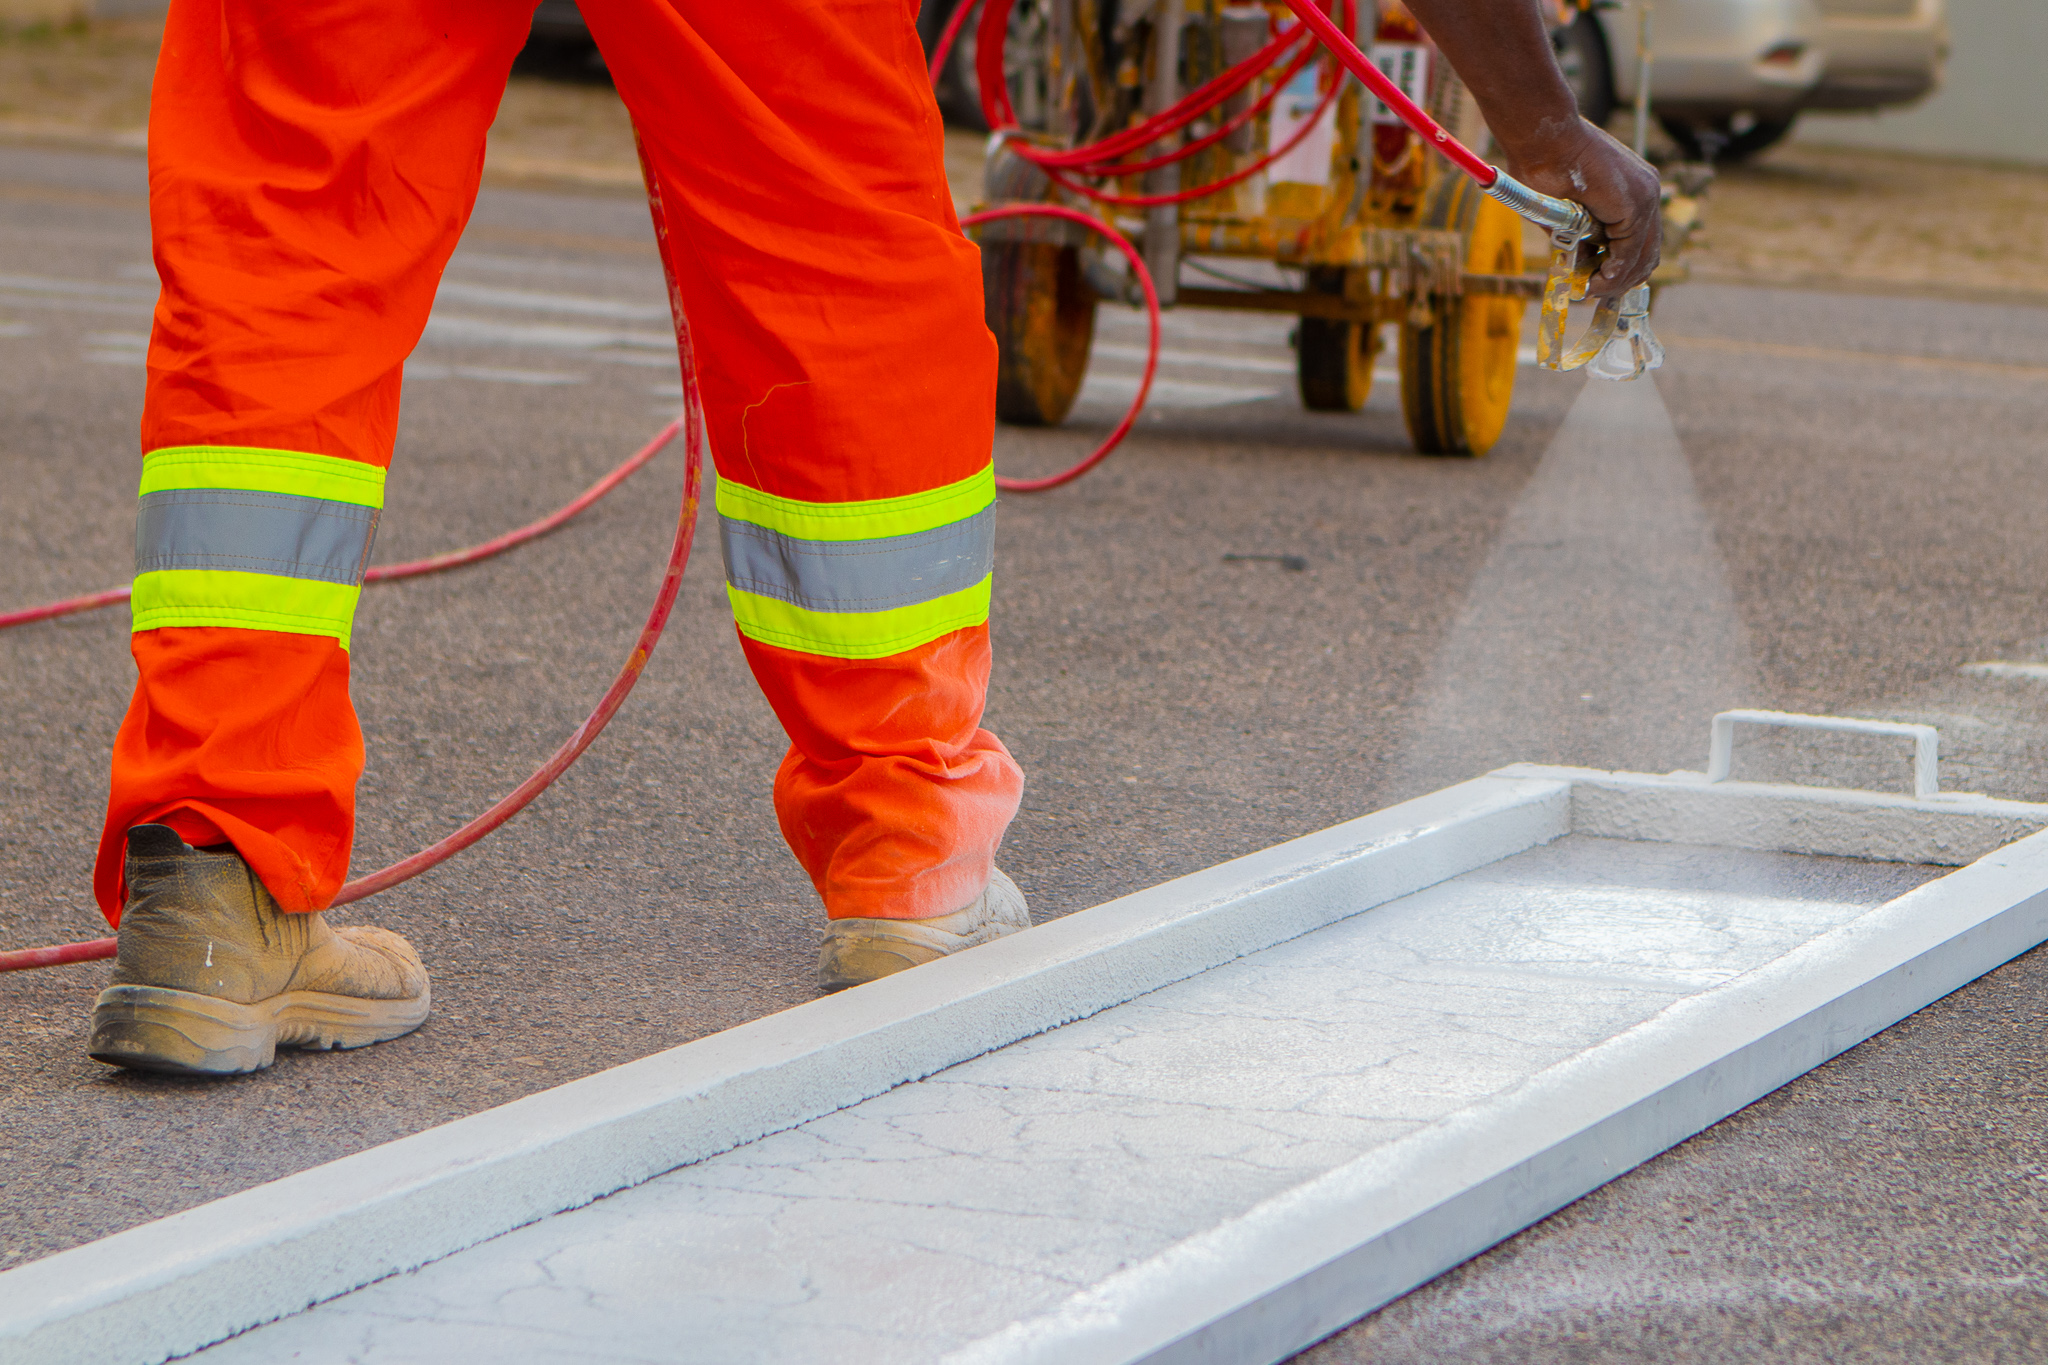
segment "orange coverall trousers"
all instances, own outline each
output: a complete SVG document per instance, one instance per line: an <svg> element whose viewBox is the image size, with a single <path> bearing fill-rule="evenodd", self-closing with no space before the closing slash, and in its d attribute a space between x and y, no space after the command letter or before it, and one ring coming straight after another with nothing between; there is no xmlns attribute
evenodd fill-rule
<svg viewBox="0 0 2048 1365"><path fill-rule="evenodd" d="M745 656L793 744L774 781L781 830L833 916L924 917L956 910L980 892L1021 793L1021 770L980 721L989 669L994 343L984 324L978 252L959 232L943 172L941 130L914 30L915 0L585 0L580 5L639 132L658 241L705 402L730 594ZM162 821L194 844L232 843L288 912L327 906L348 871L363 741L349 697L349 626L394 444L404 361L417 342L478 188L486 138L532 7L508 0L173 0L156 77L149 132L151 217L161 292L148 358L133 646L140 679L115 744L109 809L94 876L99 905L119 919L125 830Z"/></svg>

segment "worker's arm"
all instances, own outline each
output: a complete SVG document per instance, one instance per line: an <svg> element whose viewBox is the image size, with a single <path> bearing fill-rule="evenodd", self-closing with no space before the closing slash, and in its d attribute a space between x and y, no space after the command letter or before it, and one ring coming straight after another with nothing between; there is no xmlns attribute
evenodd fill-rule
<svg viewBox="0 0 2048 1365"><path fill-rule="evenodd" d="M1473 93L1507 160L1507 171L1537 191L1582 203L1605 228L1608 256L1591 284L1592 294L1616 294L1646 279L1659 261L1661 232L1660 187L1657 172L1617 141L1578 116L1574 98L1555 60L1545 18L1536 0L1407 0L1408 6Z"/></svg>

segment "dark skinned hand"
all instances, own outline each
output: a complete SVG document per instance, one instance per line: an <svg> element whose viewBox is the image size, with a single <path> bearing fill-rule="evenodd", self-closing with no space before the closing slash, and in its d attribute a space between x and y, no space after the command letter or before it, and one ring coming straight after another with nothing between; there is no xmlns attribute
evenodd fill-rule
<svg viewBox="0 0 2048 1365"><path fill-rule="evenodd" d="M1660 183L1656 171L1609 135L1578 117L1574 99L1555 60L1544 15L1535 0L1410 0L1408 5L1472 92L1507 159L1506 171L1541 193L1582 203L1600 226L1605 252L1588 290L1595 295L1617 295L1647 279L1660 260L1661 237Z"/></svg>

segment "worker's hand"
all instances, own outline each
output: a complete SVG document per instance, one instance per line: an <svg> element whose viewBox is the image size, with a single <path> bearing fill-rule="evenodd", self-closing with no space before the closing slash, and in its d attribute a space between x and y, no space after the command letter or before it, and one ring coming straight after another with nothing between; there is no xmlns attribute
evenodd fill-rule
<svg viewBox="0 0 2048 1365"><path fill-rule="evenodd" d="M1606 251L1589 285L1591 295L1618 295L1647 279L1659 262L1661 247L1661 190L1657 171L1608 134L1581 118L1544 119L1507 149L1510 174L1541 193L1582 203L1601 226Z"/></svg>

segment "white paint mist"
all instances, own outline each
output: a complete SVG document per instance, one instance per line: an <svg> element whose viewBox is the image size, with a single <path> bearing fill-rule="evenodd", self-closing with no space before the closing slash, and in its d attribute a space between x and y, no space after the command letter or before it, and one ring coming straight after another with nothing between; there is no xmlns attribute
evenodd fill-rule
<svg viewBox="0 0 2048 1365"><path fill-rule="evenodd" d="M1396 795L1411 797L1519 760L1649 771L1703 767L1711 715L1757 701L1756 671L1720 553L1668 412L1651 376L1624 383L1588 381L1514 506L1423 686L1419 719L1399 770Z"/></svg>

